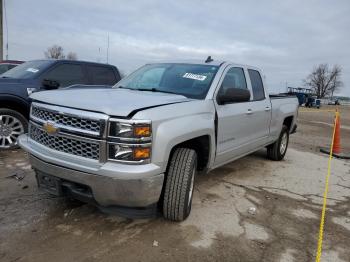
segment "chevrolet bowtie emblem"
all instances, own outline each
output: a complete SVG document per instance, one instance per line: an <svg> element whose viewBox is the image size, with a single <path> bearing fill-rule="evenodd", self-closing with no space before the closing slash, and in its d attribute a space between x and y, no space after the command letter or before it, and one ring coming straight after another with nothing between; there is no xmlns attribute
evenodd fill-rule
<svg viewBox="0 0 350 262"><path fill-rule="evenodd" d="M59 129L59 128L56 127L54 122L51 122L49 121L43 124L43 128L49 135L53 135L58 133Z"/></svg>

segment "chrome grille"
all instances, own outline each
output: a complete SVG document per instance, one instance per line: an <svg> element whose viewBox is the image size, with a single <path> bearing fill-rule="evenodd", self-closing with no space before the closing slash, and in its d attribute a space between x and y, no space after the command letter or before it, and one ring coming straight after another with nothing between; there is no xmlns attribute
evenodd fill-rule
<svg viewBox="0 0 350 262"><path fill-rule="evenodd" d="M58 135L53 136L49 135L44 131L37 127L31 123L29 133L30 138L39 143L45 146L58 151L63 152L70 154L96 160L99 160L100 146L98 142L81 141L81 140L66 137Z"/></svg>
<svg viewBox="0 0 350 262"><path fill-rule="evenodd" d="M52 121L58 124L65 126L69 128L70 127L82 130L94 132L100 134L101 129L101 125L100 121L96 120L89 119L83 118L76 116L72 116L53 111L44 108L38 107L33 105L32 108L31 115L36 118L42 121Z"/></svg>

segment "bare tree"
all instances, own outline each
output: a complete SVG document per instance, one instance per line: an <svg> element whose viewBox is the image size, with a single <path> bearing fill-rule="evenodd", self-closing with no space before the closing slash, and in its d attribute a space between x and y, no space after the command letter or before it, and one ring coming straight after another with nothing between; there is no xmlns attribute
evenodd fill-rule
<svg viewBox="0 0 350 262"><path fill-rule="evenodd" d="M44 53L46 58L60 59L64 59L65 57L64 53L63 52L63 47L56 45L54 45L50 47Z"/></svg>
<svg viewBox="0 0 350 262"><path fill-rule="evenodd" d="M343 82L340 79L342 68L338 65L334 65L331 69L328 64L320 64L313 69L312 73L308 75L306 79L304 80L304 84L312 89L317 96L317 98L323 98L327 96L331 95L341 87L343 86Z"/></svg>
<svg viewBox="0 0 350 262"><path fill-rule="evenodd" d="M67 55L67 59L70 60L77 60L77 58L78 58L76 53L74 52L69 52Z"/></svg>

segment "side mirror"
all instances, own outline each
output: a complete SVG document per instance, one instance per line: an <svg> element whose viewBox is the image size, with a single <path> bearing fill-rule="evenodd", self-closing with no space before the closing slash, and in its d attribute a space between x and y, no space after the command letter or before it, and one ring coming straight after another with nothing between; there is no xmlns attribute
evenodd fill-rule
<svg viewBox="0 0 350 262"><path fill-rule="evenodd" d="M54 80L44 79L42 82L43 87L48 90L57 89L58 89L59 85L60 86L59 82L58 82Z"/></svg>
<svg viewBox="0 0 350 262"><path fill-rule="evenodd" d="M222 105L225 104L231 103L248 102L250 99L250 91L247 89L231 88L227 88L225 92L221 94L218 95L217 100L218 104Z"/></svg>

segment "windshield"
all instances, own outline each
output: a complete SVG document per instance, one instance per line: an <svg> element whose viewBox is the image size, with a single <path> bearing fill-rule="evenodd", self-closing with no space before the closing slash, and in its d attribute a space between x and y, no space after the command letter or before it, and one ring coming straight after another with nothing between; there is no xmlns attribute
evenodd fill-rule
<svg viewBox="0 0 350 262"><path fill-rule="evenodd" d="M43 71L51 62L52 61L46 61L42 60L44 61L32 61L26 62L15 67L2 74L0 77L5 78L9 78L26 79L34 77Z"/></svg>
<svg viewBox="0 0 350 262"><path fill-rule="evenodd" d="M206 65L186 64L163 63L161 64L155 64L145 65L127 77L123 79L114 86L116 88L122 88L145 91L172 93L177 94L196 99L204 99L219 67L217 66Z"/></svg>
<svg viewBox="0 0 350 262"><path fill-rule="evenodd" d="M11 68L9 64L0 64L0 74L1 74L7 71Z"/></svg>

